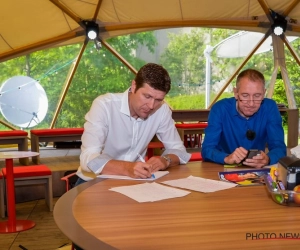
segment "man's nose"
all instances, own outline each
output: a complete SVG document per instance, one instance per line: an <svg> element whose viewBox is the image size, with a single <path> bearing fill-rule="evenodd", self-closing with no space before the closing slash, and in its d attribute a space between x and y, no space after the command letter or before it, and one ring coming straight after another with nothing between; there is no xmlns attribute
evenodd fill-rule
<svg viewBox="0 0 300 250"><path fill-rule="evenodd" d="M151 98L148 103L148 107L151 109L155 109L154 108L155 101L154 98Z"/></svg>
<svg viewBox="0 0 300 250"><path fill-rule="evenodd" d="M255 106L255 102L254 99L249 99L248 101L248 105L251 106Z"/></svg>

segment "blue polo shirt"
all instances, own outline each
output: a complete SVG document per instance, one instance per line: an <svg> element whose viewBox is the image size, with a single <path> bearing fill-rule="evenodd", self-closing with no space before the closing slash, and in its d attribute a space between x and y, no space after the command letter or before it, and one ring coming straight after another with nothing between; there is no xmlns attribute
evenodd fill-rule
<svg viewBox="0 0 300 250"><path fill-rule="evenodd" d="M205 137L202 146L202 156L204 161L210 161L222 164L224 164L224 158L233 152L237 147L243 147L248 150L251 149L258 149L264 151L267 144L269 152L267 154L270 159L270 165L277 163L280 158L286 156L286 146L284 142L284 133L282 125L282 119L275 101L267 98L264 99L259 110L252 116L247 119L241 116L236 109L236 99L233 97L220 100L212 106L208 120L208 126L205 130ZM248 129L253 130L256 134L254 141L247 139L246 134Z"/></svg>

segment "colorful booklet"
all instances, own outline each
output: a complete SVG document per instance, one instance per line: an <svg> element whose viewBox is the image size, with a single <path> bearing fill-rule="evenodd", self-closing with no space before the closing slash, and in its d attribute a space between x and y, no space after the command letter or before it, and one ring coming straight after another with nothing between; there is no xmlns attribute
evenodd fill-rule
<svg viewBox="0 0 300 250"><path fill-rule="evenodd" d="M270 169L268 168L266 169L252 169L236 171L224 172L219 172L219 176L220 180L237 184L240 186L262 185L264 184L264 175L270 173Z"/></svg>
<svg viewBox="0 0 300 250"><path fill-rule="evenodd" d="M227 165L225 163L224 167L224 171L227 172L237 171L248 170L253 170L253 167L251 167L244 165L241 164ZM264 166L263 170L264 169L269 169L273 167L277 167L277 164L273 164L273 165Z"/></svg>

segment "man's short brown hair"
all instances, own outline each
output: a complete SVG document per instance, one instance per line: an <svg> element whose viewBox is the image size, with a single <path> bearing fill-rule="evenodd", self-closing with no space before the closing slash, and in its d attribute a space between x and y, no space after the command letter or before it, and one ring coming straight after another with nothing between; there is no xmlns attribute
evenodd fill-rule
<svg viewBox="0 0 300 250"><path fill-rule="evenodd" d="M150 84L149 85L153 88L164 92L167 94L169 91L171 87L171 80L167 70L160 65L153 63L149 63L140 68L135 78L136 86L136 90L137 90L142 87L144 83Z"/></svg>

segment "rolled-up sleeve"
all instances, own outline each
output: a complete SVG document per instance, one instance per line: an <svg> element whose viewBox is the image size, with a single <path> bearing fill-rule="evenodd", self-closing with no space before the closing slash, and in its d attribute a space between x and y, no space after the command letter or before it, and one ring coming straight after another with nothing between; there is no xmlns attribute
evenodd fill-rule
<svg viewBox="0 0 300 250"><path fill-rule="evenodd" d="M108 161L113 158L108 155L102 153L105 143L107 137L108 129L108 117L107 111L104 105L97 99L93 103L91 108L89 112L85 116L86 121L84 125L84 132L82 136L82 142L80 159L80 163L81 169L87 172L91 171L97 174L101 172L104 166Z"/></svg>

